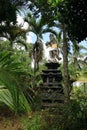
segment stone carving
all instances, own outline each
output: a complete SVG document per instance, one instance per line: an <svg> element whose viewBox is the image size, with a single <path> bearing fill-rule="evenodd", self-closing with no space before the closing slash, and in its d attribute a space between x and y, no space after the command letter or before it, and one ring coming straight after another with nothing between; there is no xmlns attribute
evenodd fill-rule
<svg viewBox="0 0 87 130"><path fill-rule="evenodd" d="M49 50L49 57L48 62L55 62L53 63L60 61L58 60L62 60L61 59L59 55L60 51L58 41L57 43L56 39L53 34L50 34L50 42L48 42L47 41L46 46Z"/></svg>

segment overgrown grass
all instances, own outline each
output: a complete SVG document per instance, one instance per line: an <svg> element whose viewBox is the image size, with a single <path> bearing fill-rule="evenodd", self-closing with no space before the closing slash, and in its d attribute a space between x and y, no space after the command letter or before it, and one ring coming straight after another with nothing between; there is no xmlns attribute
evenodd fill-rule
<svg viewBox="0 0 87 130"><path fill-rule="evenodd" d="M62 112L60 116L58 112L57 114L57 110L55 114L51 113L53 112L44 111L46 110L42 111L34 112L33 111L31 112L27 115L23 113L18 116L19 115L14 116L14 114L10 115L12 113L5 114L4 119L4 121L2 118L2 126L4 123L4 125L6 124L7 125L5 130L10 130L10 129L14 130L14 126L16 126L16 130L87 130L86 121L86 117L83 117L81 114L80 108L79 108L77 103L73 102L71 103L67 106L62 109ZM3 109L2 112L4 112L3 110L5 109ZM11 124L15 123L14 124L14 125ZM21 125L18 125L19 124Z"/></svg>

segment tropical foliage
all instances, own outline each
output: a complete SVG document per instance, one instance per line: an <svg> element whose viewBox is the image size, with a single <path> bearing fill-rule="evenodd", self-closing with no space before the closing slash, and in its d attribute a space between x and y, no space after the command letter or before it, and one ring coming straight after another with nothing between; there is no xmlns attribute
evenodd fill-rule
<svg viewBox="0 0 87 130"><path fill-rule="evenodd" d="M0 108L3 103L7 109L9 109L16 114L23 112L29 113L32 108L32 116L27 119L25 123L25 128L23 129L30 130L45 130L43 129L52 130L59 130L57 129L64 130L72 129L78 130L82 129L86 130L87 128L86 124L87 116L87 95L86 97L87 91L86 85L87 79L87 48L79 43L81 40L86 39L87 35L87 25L86 27L87 19L87 11L86 7L87 3L85 0L76 0L78 1L73 0L69 1L70 0L38 0L34 1L30 0L1 0L0 3ZM39 109L38 113L34 112L34 110L38 110L39 106L40 94L37 93L42 82L40 74L44 67L44 66L41 62L41 60L44 64L43 57L43 34L49 32L55 35L58 42L61 48L63 55L63 61L61 69L63 76L63 83L65 98L65 103L61 109L59 114L59 109L49 112ZM17 23L17 19L18 11L22 13L24 25L27 22L27 29L23 28L23 26ZM36 40L34 44L27 42L27 34L32 31L36 36ZM74 81L79 81L84 84L77 87L72 85ZM34 61L34 69L31 65L33 59ZM25 13L21 12L25 11ZM27 122L27 127L26 125Z"/></svg>
<svg viewBox="0 0 87 130"><path fill-rule="evenodd" d="M24 86L20 86L20 77L21 75L25 75L26 74L26 70L24 70L22 65L19 61L18 63L13 56L14 55L10 52L5 51L1 52L0 53L0 87L1 85L0 90L0 101L4 103L12 109L16 114L19 111L23 110L23 109L28 111L30 107L29 106L28 102L25 97L22 90L23 89L22 87Z"/></svg>

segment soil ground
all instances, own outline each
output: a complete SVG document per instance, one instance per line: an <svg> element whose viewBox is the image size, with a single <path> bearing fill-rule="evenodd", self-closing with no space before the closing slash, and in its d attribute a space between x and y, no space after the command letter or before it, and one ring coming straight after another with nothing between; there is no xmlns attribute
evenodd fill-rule
<svg viewBox="0 0 87 130"><path fill-rule="evenodd" d="M10 111L10 110L3 108L4 109L0 109L0 130L24 130L23 120L26 118L27 120L27 115L23 114L19 115L13 115L15 114Z"/></svg>

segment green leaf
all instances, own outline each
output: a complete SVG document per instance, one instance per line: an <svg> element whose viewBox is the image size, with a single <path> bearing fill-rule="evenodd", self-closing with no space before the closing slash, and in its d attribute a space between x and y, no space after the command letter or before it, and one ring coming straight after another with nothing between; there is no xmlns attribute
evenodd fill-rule
<svg viewBox="0 0 87 130"><path fill-rule="evenodd" d="M23 91L20 86L20 76L27 74L23 68L21 64L14 59L13 55L6 51L2 51L4 52L0 52L0 86L2 86L1 85L5 87L1 87L0 88L0 102L3 102L5 104L12 110L16 113L17 113L22 110L23 111L24 111L28 112L30 109L30 105L29 105L27 100L23 93Z"/></svg>
<svg viewBox="0 0 87 130"><path fill-rule="evenodd" d="M47 2L52 4L52 6L56 6L58 3L62 1L63 0L47 0L49 1Z"/></svg>

